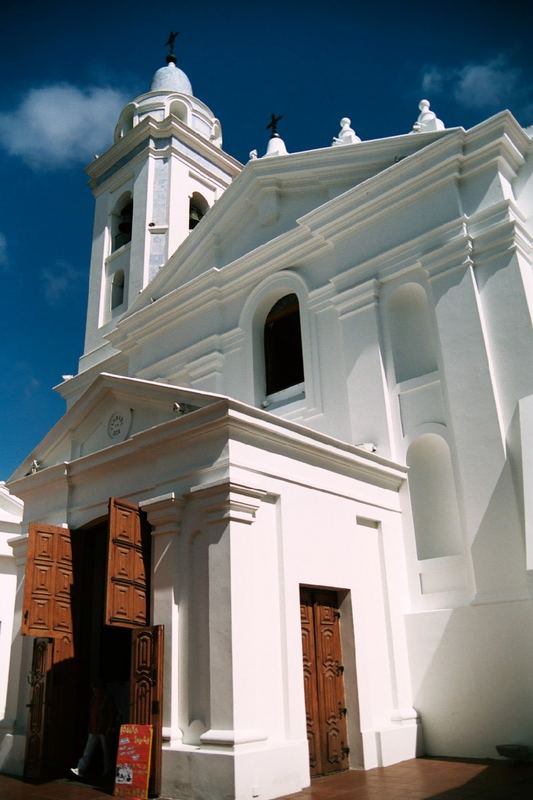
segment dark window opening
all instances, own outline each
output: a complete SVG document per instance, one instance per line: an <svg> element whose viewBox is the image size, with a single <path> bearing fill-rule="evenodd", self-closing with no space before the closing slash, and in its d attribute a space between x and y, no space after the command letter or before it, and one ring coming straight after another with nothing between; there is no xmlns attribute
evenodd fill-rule
<svg viewBox="0 0 533 800"><path fill-rule="evenodd" d="M197 192L194 192L190 198L189 211L189 230L193 230L206 213L209 207L207 202L204 197Z"/></svg>
<svg viewBox="0 0 533 800"><path fill-rule="evenodd" d="M266 318L264 330L264 348L266 379L266 394L269 395L304 382L304 374L299 307L297 296L293 293L282 297L271 309Z"/></svg>
<svg viewBox="0 0 533 800"><path fill-rule="evenodd" d="M116 225L113 237L113 251L114 251L131 241L132 235L133 202L130 198L116 215Z"/></svg>
<svg viewBox="0 0 533 800"><path fill-rule="evenodd" d="M124 292L125 280L123 271L119 270L113 275L111 291L111 308L112 310L123 304L124 300Z"/></svg>

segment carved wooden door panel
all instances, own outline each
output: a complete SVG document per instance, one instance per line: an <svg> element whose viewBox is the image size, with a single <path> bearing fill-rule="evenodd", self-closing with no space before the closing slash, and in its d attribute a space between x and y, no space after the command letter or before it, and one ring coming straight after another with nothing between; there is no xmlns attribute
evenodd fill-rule
<svg viewBox="0 0 533 800"><path fill-rule="evenodd" d="M301 616L304 686L306 714L307 737L308 741L311 777L321 774L319 713L318 704L318 689L316 677L316 658L313 605L311 594L308 590L301 590Z"/></svg>
<svg viewBox="0 0 533 800"><path fill-rule="evenodd" d="M73 582L71 533L70 529L38 523L31 523L29 527L28 551L25 575L25 582L21 634L43 637L60 637L66 634L72 635L72 603L71 599Z"/></svg>
<svg viewBox="0 0 533 800"><path fill-rule="evenodd" d="M131 628L146 626L149 620L150 538L145 516L136 505L122 499L110 498L109 505L109 532L105 624Z"/></svg>
<svg viewBox="0 0 533 800"><path fill-rule="evenodd" d="M44 753L47 681L52 664L52 657L53 651L52 642L46 638L39 638L34 641L32 668L29 678L32 689L29 706L29 715L28 719L24 768L24 778L29 779L39 779L41 775L44 759Z"/></svg>
<svg viewBox="0 0 533 800"><path fill-rule="evenodd" d="M340 633L340 617L337 594L332 591L301 589L302 640L304 665L304 678L311 775L324 775L347 769L349 765L346 729L346 715Z"/></svg>
<svg viewBox="0 0 533 800"><path fill-rule="evenodd" d="M149 796L159 796L161 789L162 738L163 665L164 625L135 629L132 633L132 662L130 688L131 705L130 722L138 724L152 724L153 731Z"/></svg>

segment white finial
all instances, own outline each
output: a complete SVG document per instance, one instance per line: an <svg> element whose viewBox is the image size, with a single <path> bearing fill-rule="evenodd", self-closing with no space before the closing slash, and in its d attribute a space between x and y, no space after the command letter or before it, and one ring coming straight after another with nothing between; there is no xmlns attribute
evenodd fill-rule
<svg viewBox="0 0 533 800"><path fill-rule="evenodd" d="M286 146L283 140L278 133L270 138L268 143L267 150L264 157L277 156L287 154Z"/></svg>
<svg viewBox="0 0 533 800"><path fill-rule="evenodd" d="M265 157L272 156L277 156L287 154L287 150L284 142L279 135L277 128L279 122L284 116L273 113L271 115L271 120L265 129L271 129L271 134L265 155Z"/></svg>
<svg viewBox="0 0 533 800"><path fill-rule="evenodd" d="M444 123L438 118L434 112L430 110L430 104L428 100L422 99L419 104L420 113L417 120L413 126L412 132L424 132L442 130L445 128Z"/></svg>
<svg viewBox="0 0 533 800"><path fill-rule="evenodd" d="M355 132L351 127L351 120L344 116L340 121L341 129L337 137L333 137L332 146L357 143L361 141L360 137L357 136Z"/></svg>
<svg viewBox="0 0 533 800"><path fill-rule="evenodd" d="M258 153L257 149L254 149L249 152L249 160L256 160L258 157Z"/></svg>

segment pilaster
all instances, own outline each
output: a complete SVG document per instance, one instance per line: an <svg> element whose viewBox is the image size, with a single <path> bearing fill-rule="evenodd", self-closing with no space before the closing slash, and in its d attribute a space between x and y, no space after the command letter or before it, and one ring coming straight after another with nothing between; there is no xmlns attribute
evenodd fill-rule
<svg viewBox="0 0 533 800"><path fill-rule="evenodd" d="M473 241L465 236L463 255L437 266L428 263L439 340L444 392L455 446L459 492L462 502L468 548L471 556L476 595L475 602L491 602L520 597L526 593L523 569L523 546L520 540L520 527L509 464L506 458L504 437L492 357L486 338L485 322L480 300L472 256Z"/></svg>
<svg viewBox="0 0 533 800"><path fill-rule="evenodd" d="M152 621L154 625L161 624L165 626L163 697L163 737L172 744L179 744L182 740L183 734L179 726L179 693L178 689L179 671L179 608L175 600L178 579L179 539L185 501L181 498L176 498L174 491L142 502L140 506L145 513L152 528Z"/></svg>
<svg viewBox="0 0 533 800"><path fill-rule="evenodd" d="M350 414L352 443L357 444L363 442L373 442L381 455L390 455L391 429L391 416L390 405L380 348L380 336L378 318L378 307L380 286L378 281L373 279L340 292L332 299L332 303L337 310L343 345L346 381Z"/></svg>
<svg viewBox="0 0 533 800"><path fill-rule="evenodd" d="M255 725L255 699L260 688L255 684L254 654L250 642L250 633L253 622L252 598L254 593L253 578L250 569L253 540L253 525L262 500L267 497L267 493L261 490L224 481L191 489L191 501L200 506L209 537L208 562L209 687L210 691L209 729L200 736L201 745L233 748L242 744L265 742L267 734Z"/></svg>

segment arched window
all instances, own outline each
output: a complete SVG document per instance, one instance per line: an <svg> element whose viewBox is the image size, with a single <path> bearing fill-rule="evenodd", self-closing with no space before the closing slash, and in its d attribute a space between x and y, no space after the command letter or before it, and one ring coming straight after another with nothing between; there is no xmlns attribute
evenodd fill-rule
<svg viewBox="0 0 533 800"><path fill-rule="evenodd" d="M125 278L123 270L118 270L112 275L111 294L111 310L112 310L122 305L124 301L124 296Z"/></svg>
<svg viewBox="0 0 533 800"><path fill-rule="evenodd" d="M193 230L208 210L209 206L205 198L199 192L194 192L190 198L189 211L189 230Z"/></svg>
<svg viewBox="0 0 533 800"><path fill-rule="evenodd" d="M304 381L304 372L299 307L298 300L296 294L292 293L283 297L274 304L267 315L264 327L264 351L266 382L266 394L270 395L292 386L298 385Z"/></svg>
<svg viewBox="0 0 533 800"><path fill-rule="evenodd" d="M112 253L131 241L132 235L133 201L131 195L127 195L119 204L117 210L113 213L112 232Z"/></svg>

